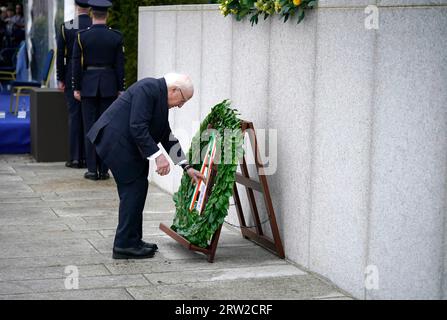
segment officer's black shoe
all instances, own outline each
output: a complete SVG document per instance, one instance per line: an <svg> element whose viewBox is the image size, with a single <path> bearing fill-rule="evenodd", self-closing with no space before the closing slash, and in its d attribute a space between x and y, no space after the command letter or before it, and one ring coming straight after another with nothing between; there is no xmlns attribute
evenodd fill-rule
<svg viewBox="0 0 447 320"><path fill-rule="evenodd" d="M80 168L80 164L79 161L75 160L71 161L66 162L65 166L68 168Z"/></svg>
<svg viewBox="0 0 447 320"><path fill-rule="evenodd" d="M142 247L153 249L155 252L158 251L158 247L157 244L149 243L142 241L141 240L142 244L141 243Z"/></svg>
<svg viewBox="0 0 447 320"><path fill-rule="evenodd" d="M110 179L110 174L108 173L101 173L99 176L99 180L106 180Z"/></svg>
<svg viewBox="0 0 447 320"><path fill-rule="evenodd" d="M90 172L86 172L84 175L84 178L95 181L99 180L97 179L99 178L97 173Z"/></svg>
<svg viewBox="0 0 447 320"><path fill-rule="evenodd" d="M155 250L148 248L142 247L142 246L138 248L126 248L128 249L119 248L115 247L113 250L113 259L145 259L154 257L155 253Z"/></svg>

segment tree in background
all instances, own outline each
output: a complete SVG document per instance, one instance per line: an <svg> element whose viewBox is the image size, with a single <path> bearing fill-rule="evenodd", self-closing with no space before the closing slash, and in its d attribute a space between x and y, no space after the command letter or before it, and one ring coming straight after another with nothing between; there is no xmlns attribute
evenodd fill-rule
<svg viewBox="0 0 447 320"><path fill-rule="evenodd" d="M126 60L126 82L128 87L137 81L138 51L138 7L143 6L169 5L188 4L204 4L212 2L208 0L120 0L118 1L113 1L113 5L108 23L109 26L122 32L124 37L126 54L125 52Z"/></svg>

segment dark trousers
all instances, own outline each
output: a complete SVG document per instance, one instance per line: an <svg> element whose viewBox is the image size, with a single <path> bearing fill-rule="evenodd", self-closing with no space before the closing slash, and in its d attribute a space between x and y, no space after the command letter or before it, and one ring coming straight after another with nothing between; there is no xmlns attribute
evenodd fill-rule
<svg viewBox="0 0 447 320"><path fill-rule="evenodd" d="M82 114L81 103L75 99L72 90L65 90L65 95L67 103L69 116L69 134L70 156L69 160L74 161L78 161L85 160L85 151L84 142L85 138L83 126L83 121Z"/></svg>
<svg viewBox="0 0 447 320"><path fill-rule="evenodd" d="M103 162L97 154L94 146L86 137L86 135L94 124L99 118L107 109L114 101L117 97L109 97L105 98L101 97L82 97L82 113L84 128L85 136L84 136L87 167L89 172L95 173L104 174L108 172L108 168Z"/></svg>
<svg viewBox="0 0 447 320"><path fill-rule="evenodd" d="M133 248L138 247L141 243L143 232L143 212L148 190L148 166L135 181L128 183L121 183L117 182L117 186L120 200L119 213L119 223L116 232L114 247L123 248Z"/></svg>

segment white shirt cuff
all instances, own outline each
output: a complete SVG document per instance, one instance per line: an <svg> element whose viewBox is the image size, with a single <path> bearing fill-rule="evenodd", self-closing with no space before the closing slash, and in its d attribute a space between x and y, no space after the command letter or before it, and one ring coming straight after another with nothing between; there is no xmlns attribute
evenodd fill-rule
<svg viewBox="0 0 447 320"><path fill-rule="evenodd" d="M188 162L187 161L186 159L181 161L176 165L182 166L180 165L182 165Z"/></svg>
<svg viewBox="0 0 447 320"><path fill-rule="evenodd" d="M159 156L162 154L162 150L159 150L159 151L155 153L149 157L148 156L148 160L154 160Z"/></svg>

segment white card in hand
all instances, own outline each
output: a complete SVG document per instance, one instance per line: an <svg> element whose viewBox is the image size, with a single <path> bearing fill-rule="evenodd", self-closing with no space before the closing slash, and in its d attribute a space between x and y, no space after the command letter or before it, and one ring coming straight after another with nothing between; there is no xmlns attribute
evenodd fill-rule
<svg viewBox="0 0 447 320"><path fill-rule="evenodd" d="M27 114L26 111L19 111L18 114L18 119L26 119Z"/></svg>

